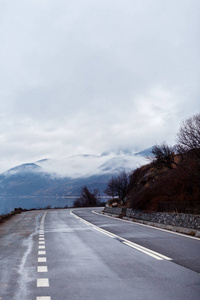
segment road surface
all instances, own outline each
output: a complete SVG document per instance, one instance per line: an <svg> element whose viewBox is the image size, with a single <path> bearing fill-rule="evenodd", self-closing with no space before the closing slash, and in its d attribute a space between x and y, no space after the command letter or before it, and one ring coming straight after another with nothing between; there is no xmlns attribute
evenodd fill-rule
<svg viewBox="0 0 200 300"><path fill-rule="evenodd" d="M82 299L97 300L170 300L200 300L200 239L185 236L139 224L129 222L100 215L92 212L94 209L89 209L71 209L25 212L15 216L10 220L0 226L0 300L60 300L78 300Z"/></svg>

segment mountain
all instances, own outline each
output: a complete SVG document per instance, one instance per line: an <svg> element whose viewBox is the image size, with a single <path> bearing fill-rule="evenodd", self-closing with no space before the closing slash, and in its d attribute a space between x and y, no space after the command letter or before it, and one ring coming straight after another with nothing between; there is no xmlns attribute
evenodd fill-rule
<svg viewBox="0 0 200 300"><path fill-rule="evenodd" d="M48 189L56 185L61 183L64 179L57 179L50 174L43 171L41 167L34 163L24 164L13 168L7 171L0 175L0 195L10 195L14 196L31 195L38 195L40 191ZM65 181L68 179L66 177Z"/></svg>
<svg viewBox="0 0 200 300"><path fill-rule="evenodd" d="M70 156L62 160L57 160L45 159L32 163L28 163L17 166L1 174L0 175L0 195L5 196L78 196L82 186L87 185L90 190L98 188L103 193L109 179L122 171L130 171L144 163L144 158L138 154L137 155L129 153L121 152L117 154L111 153L105 153L101 155L89 155L87 154Z"/></svg>
<svg viewBox="0 0 200 300"><path fill-rule="evenodd" d="M146 149L142 151L135 153L135 155L144 156L142 157L152 156L152 150L154 146L151 147Z"/></svg>
<svg viewBox="0 0 200 300"><path fill-rule="evenodd" d="M17 173L28 173L32 171L40 171L41 169L37 164L33 163L28 163L18 166L15 167L5 172L4 175L11 175Z"/></svg>

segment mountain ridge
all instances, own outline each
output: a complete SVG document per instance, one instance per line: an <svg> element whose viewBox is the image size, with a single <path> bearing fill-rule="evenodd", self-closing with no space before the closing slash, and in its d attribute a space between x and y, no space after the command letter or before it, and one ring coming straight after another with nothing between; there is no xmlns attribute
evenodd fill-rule
<svg viewBox="0 0 200 300"><path fill-rule="evenodd" d="M31 195L40 196L46 195L51 196L70 196L75 194L79 194L82 186L87 185L89 189L93 190L98 188L102 194L110 177L117 175L120 171L125 171L129 172L144 162L144 158L142 156L133 154L126 154L122 153L118 154L109 153L105 155L95 155L85 154L73 155L61 160L44 159L31 163L27 163L17 166L6 171L0 175L0 195L7 196L27 196Z"/></svg>

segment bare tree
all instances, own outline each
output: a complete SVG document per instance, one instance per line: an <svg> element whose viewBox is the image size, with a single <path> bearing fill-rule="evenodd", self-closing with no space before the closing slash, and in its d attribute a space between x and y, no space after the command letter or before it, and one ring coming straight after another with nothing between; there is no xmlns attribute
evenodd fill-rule
<svg viewBox="0 0 200 300"><path fill-rule="evenodd" d="M119 175L110 179L104 192L108 195L112 197L117 196L121 199L124 205L125 205L127 192L128 192L128 187L130 179L129 175L124 171L122 171Z"/></svg>
<svg viewBox="0 0 200 300"><path fill-rule="evenodd" d="M188 183L194 188L192 189L198 189L200 192L200 114L196 114L182 122L180 129L177 135L178 149L178 153L181 155L182 159L180 165L184 173L185 172L188 176L189 179L190 177L190 183L188 179ZM199 199L199 195L198 193L198 197Z"/></svg>
<svg viewBox="0 0 200 300"><path fill-rule="evenodd" d="M98 198L99 194L99 190L97 189L93 191L95 192L90 192L86 186L83 186L81 190L81 196L75 200L74 205L74 206L79 207L85 206L83 207L90 206L95 206L99 204L99 200Z"/></svg>
<svg viewBox="0 0 200 300"><path fill-rule="evenodd" d="M117 194L115 188L115 178L113 177L108 181L106 189L104 191L105 194L113 198L116 196L117 196Z"/></svg>
<svg viewBox="0 0 200 300"><path fill-rule="evenodd" d="M180 129L177 135L177 139L180 153L181 152L187 152L190 150L192 150L195 155L199 158L200 158L200 114L197 114L193 116L182 122Z"/></svg>
<svg viewBox="0 0 200 300"><path fill-rule="evenodd" d="M165 167L169 169L173 169L173 165L176 165L177 167L177 163L175 161L175 149L176 148L168 146L165 142L160 145L156 145L152 148L152 152L153 156L149 157L146 157L158 168L160 168Z"/></svg>

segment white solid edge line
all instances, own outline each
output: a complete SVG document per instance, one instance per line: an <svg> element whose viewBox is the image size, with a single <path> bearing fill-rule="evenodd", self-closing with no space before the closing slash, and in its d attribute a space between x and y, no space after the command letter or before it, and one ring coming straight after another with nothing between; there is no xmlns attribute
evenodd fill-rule
<svg viewBox="0 0 200 300"><path fill-rule="evenodd" d="M138 249L139 251L140 249L144 251L146 252L144 253L148 252L152 253L154 255L161 257L162 259L171 260L172 260L172 259L168 257L157 252L142 246L138 244L132 242L116 235L109 232L105 230L95 226L94 228L99 231L113 238L117 238L116 237L121 239L123 243L125 243L129 245Z"/></svg>
<svg viewBox="0 0 200 300"><path fill-rule="evenodd" d="M152 250L139 245L134 243L119 236L111 233L93 224L86 221L87 222L91 225L93 226L93 228L104 234L108 235L110 237L115 238L119 238L122 242L123 243L133 248L157 259L158 260L164 260L162 259L168 260L172 260L172 259L166 256ZM81 220L85 220L83 219L79 217ZM71 213L74 215L76 214Z"/></svg>
<svg viewBox="0 0 200 300"><path fill-rule="evenodd" d="M128 243L124 241L122 243L127 245L128 246L133 248L150 256L158 260L162 260L164 259L151 253L147 251L140 249L140 248L130 244L131 243Z"/></svg>
<svg viewBox="0 0 200 300"><path fill-rule="evenodd" d="M128 222L129 223L138 225L148 227L152 229L154 229L162 231L173 234L182 236L184 237L193 239L198 240L200 241L200 239L196 237L191 236L184 234L172 231L165 229L160 228L153 226L145 224L137 223L137 221L135 222L114 217L103 214L93 211L92 212L92 213L100 215L104 217L106 217L116 219L120 221Z"/></svg>
<svg viewBox="0 0 200 300"><path fill-rule="evenodd" d="M151 254L166 260L172 260L172 259L168 257L157 252L142 246L138 244L132 242L121 237L108 232L108 231L105 230L97 227L95 226L94 228L99 231L113 238L114 238L118 237L117 238L121 239L122 242L126 244L131 246L132 247L142 251L145 253L151 253Z"/></svg>
<svg viewBox="0 0 200 300"><path fill-rule="evenodd" d="M89 225L91 224L83 219L80 220L87 225Z"/></svg>
<svg viewBox="0 0 200 300"><path fill-rule="evenodd" d="M95 226L95 230L96 229L101 232L106 234L110 234L108 235L114 238L118 238L120 237L110 232L99 227Z"/></svg>
<svg viewBox="0 0 200 300"><path fill-rule="evenodd" d="M100 230L102 229L95 226L93 226L94 229L98 231L107 235L112 238L117 237L111 233L108 232L104 230Z"/></svg>
<svg viewBox="0 0 200 300"><path fill-rule="evenodd" d="M51 300L51 297L49 296L40 296L36 297L36 300Z"/></svg>
<svg viewBox="0 0 200 300"><path fill-rule="evenodd" d="M162 258L163 259L168 260L172 260L172 259L155 251L152 250L137 244L124 239L123 238L123 243L127 243L126 244L131 246L132 247L137 247L138 250L142 249L140 250L142 251L146 251L153 254L154 255L155 255Z"/></svg>

